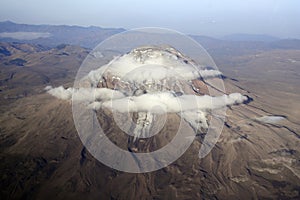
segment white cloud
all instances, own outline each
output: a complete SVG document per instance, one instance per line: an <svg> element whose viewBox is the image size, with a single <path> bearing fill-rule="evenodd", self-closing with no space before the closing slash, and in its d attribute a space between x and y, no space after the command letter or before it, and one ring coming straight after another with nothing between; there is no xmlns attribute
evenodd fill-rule
<svg viewBox="0 0 300 200"><path fill-rule="evenodd" d="M88 74L86 78L90 81L92 85L96 85L101 80L103 75L108 74L121 78L124 81L140 83L150 81L156 81L166 79L173 77L184 80L193 80L201 77L206 78L218 77L223 74L217 70L200 69L184 59L173 54L169 52L156 50L156 51L145 50L145 52L133 51L128 54L122 56L116 57L109 63L97 69L92 71Z"/></svg>
<svg viewBox="0 0 300 200"><path fill-rule="evenodd" d="M66 100L70 100L73 98L74 101L85 101L90 102L99 101L103 101L111 99L121 98L124 97L124 94L118 91L109 89L107 88L78 88L80 89L68 88L66 89L62 86L61 86L54 88L50 87L52 86L48 86L44 89L50 94L60 99Z"/></svg>
<svg viewBox="0 0 300 200"><path fill-rule="evenodd" d="M182 117L196 130L202 127L203 128L208 128L208 124L206 114L207 116L206 112L199 110L195 110L197 111L185 111L180 113L181 118Z"/></svg>
<svg viewBox="0 0 300 200"><path fill-rule="evenodd" d="M171 93L154 93L150 94L145 94L138 96L126 97L107 101L103 102L94 102L89 105L89 108L96 110L103 108L107 108L119 112L123 113L132 112L151 113L155 114L172 113L177 113L184 119L196 130L200 128L208 128L207 115L207 111L217 109L236 104L242 103L247 100L247 97L237 93L215 97L212 97L207 95L201 96L189 95L175 96Z"/></svg>
<svg viewBox="0 0 300 200"><path fill-rule="evenodd" d="M174 113L178 113L186 111L201 110L203 111L216 109L221 108L225 106L241 103L247 100L248 98L238 93L234 93L229 95L225 95L216 97L212 97L207 95L202 96L188 95L184 95L177 97L170 93L150 93L148 94L144 94L139 96L135 96L116 99L109 101L103 102L102 106L120 112L155 112L159 113L164 112Z"/></svg>
<svg viewBox="0 0 300 200"><path fill-rule="evenodd" d="M211 78L221 76L222 74L220 71L216 70L210 70L204 69L206 70L200 70L200 74L202 78Z"/></svg>
<svg viewBox="0 0 300 200"><path fill-rule="evenodd" d="M57 88L52 88L52 86L48 86L44 89L48 91L47 92L53 96L55 96L57 98L65 100L70 100L72 97L72 95L74 91L74 89L72 88L65 89L63 86L55 87Z"/></svg>
<svg viewBox="0 0 300 200"><path fill-rule="evenodd" d="M275 124L283 120L284 119L285 119L284 117L280 116L265 116L261 117L254 119L256 120L263 123L271 124Z"/></svg>
<svg viewBox="0 0 300 200"><path fill-rule="evenodd" d="M32 40L40 38L44 38L51 37L51 33L45 32L2 32L1 34L0 32L0 37L5 38L10 38L20 40Z"/></svg>
<svg viewBox="0 0 300 200"><path fill-rule="evenodd" d="M49 85L45 87L44 90L49 91L47 90L53 89L53 87Z"/></svg>

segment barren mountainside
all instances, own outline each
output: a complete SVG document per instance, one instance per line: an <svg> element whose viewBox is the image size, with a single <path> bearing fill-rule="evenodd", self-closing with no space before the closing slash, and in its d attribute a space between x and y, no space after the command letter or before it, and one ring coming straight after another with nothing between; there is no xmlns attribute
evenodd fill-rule
<svg viewBox="0 0 300 200"><path fill-rule="evenodd" d="M298 91L300 68L300 51L279 49L228 56L226 52L221 56L218 51L214 58L222 74L227 94L240 93L248 97L248 101L241 105L228 105L225 125L217 144L205 158L199 159L198 155L206 132L197 132L195 140L185 153L176 161L170 165L157 171L139 174L121 172L110 168L96 160L82 144L73 122L71 102L55 98L44 90L46 85L72 87L76 71L90 50L76 46L65 45L55 48L45 48L39 45L8 43L0 43L0 50L0 151L0 167L1 171L0 186L0 199L161 199L298 199L300 195L300 137L299 102L300 96ZM166 124L160 133L148 139L136 139L121 132L108 109L99 109L97 115L100 123L109 134L109 138L117 145L128 151L149 151L164 146L174 137L180 120L177 114L168 114ZM207 88L198 80L193 83L199 90L190 90L191 93L199 92L199 96L207 93ZM97 87L115 87L110 80L103 80ZM193 128L186 122L186 129Z"/></svg>

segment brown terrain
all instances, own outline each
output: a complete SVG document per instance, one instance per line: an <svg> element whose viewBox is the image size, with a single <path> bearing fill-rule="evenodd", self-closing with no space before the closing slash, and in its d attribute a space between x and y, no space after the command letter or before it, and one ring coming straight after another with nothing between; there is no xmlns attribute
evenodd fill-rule
<svg viewBox="0 0 300 200"><path fill-rule="evenodd" d="M226 123L217 144L205 158L199 160L198 155L203 136L199 134L189 149L175 162L169 166L154 172L139 174L126 173L109 168L92 157L82 144L75 128L72 116L72 107L70 102L57 99L46 93L44 89L46 85L60 86L72 86L76 72L89 50L77 46L63 45L49 49L37 45L1 43L0 48L0 154L0 167L1 171L0 186L0 199L144 199L300 199L300 120L299 116L300 84L300 50L290 49L255 49L250 51L234 50L236 53L221 53L214 48L208 49L219 68L225 76L224 81L228 93L239 92L247 96L252 100L243 105L231 106L227 111ZM124 136L119 137L108 112L103 112L101 116L106 116L103 122L109 130L115 134L111 139L122 146L126 140ZM177 117L169 115L170 122L166 128L168 133L176 132ZM280 122L264 122L256 119L264 116L283 116ZM155 145L164 145L172 134L167 134L156 139Z"/></svg>

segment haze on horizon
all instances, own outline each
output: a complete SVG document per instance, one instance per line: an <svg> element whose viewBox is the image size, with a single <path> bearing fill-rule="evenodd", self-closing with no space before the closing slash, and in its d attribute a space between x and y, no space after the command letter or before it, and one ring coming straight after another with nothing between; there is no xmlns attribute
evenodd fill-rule
<svg viewBox="0 0 300 200"><path fill-rule="evenodd" d="M157 0L147 1L129 0L125 1L119 0L101 0L103 1L91 0L82 1L76 0L67 0L63 1L55 0L50 1L28 0L19 1L15 0L2 0L0 3L0 21L10 20L17 23L38 24L58 24L88 26L113 27L124 28L128 29L142 27L161 27L173 29L188 34L206 35L216 37L237 33L258 34L266 34L284 38L300 38L300 14L299 10L300 6L300 1L294 0L263 0L265 1L253 0L246 1L230 0L225 1L217 0L204 0L200 1L192 0L181 1L177 0L169 0L161 1Z"/></svg>

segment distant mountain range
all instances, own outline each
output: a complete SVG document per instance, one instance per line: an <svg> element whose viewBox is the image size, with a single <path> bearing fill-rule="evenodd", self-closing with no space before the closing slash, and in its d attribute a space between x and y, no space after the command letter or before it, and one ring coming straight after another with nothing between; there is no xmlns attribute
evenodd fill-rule
<svg viewBox="0 0 300 200"><path fill-rule="evenodd" d="M125 31L125 29L119 28L104 28L92 26L88 27L73 26L63 25L39 25L17 24L10 21L6 21L4 22L0 22L0 41L5 42L22 42L37 44L41 44L47 46L52 47L56 46L60 44L68 44L77 45L90 48L95 47L99 43L111 35Z"/></svg>
<svg viewBox="0 0 300 200"><path fill-rule="evenodd" d="M234 34L228 35L221 37L221 39L231 41L256 41L267 42L271 42L275 41L280 40L280 38L268 35L260 34L244 34L240 33L242 34Z"/></svg>
<svg viewBox="0 0 300 200"><path fill-rule="evenodd" d="M0 42L11 42L24 43L37 44L49 47L55 47L61 44L65 44L76 45L88 48L93 48L99 43L112 35L126 31L122 28L104 28L92 26L88 27L61 25L37 25L19 24L9 21L0 22ZM234 34L232 35L225 36L219 39L205 36L191 35L192 39L193 38L201 44L207 49L225 49L235 51L236 47L240 49L241 45L246 49L262 49L277 48L300 49L300 39L282 39L271 36L265 35L239 34Z"/></svg>

